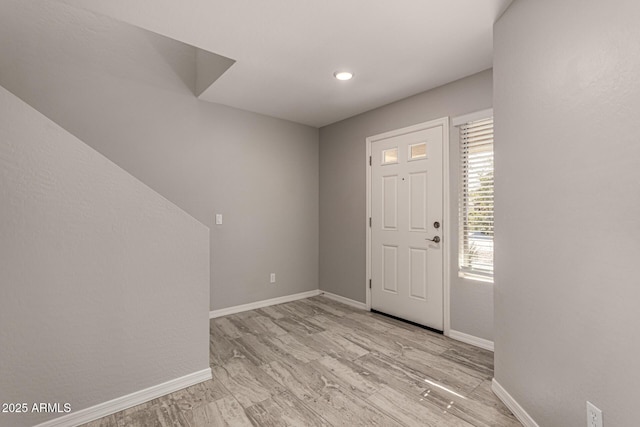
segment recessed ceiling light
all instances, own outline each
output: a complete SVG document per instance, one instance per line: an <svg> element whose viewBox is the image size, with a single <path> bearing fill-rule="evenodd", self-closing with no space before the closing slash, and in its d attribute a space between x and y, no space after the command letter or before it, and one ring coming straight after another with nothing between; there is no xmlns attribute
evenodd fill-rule
<svg viewBox="0 0 640 427"><path fill-rule="evenodd" d="M353 73L346 71L337 71L334 73L334 77L339 80L346 81L344 80L349 80L353 78Z"/></svg>

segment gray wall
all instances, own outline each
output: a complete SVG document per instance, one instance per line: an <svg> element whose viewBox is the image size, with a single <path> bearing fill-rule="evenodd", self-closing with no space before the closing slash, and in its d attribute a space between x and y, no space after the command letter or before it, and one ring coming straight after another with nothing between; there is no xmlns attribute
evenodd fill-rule
<svg viewBox="0 0 640 427"><path fill-rule="evenodd" d="M496 213L495 378L541 426L584 427L587 399L604 411L604 426L638 426L640 330L640 290L637 267L640 256L640 81L637 74L640 69L640 4L635 0L622 0L610 3L593 0L539 1L516 1L495 26L495 59L494 63L496 139Z"/></svg>
<svg viewBox="0 0 640 427"><path fill-rule="evenodd" d="M492 73L490 69L480 73L328 126L320 128L320 289L365 303L366 255L366 149L365 138L376 134L447 116L451 117L492 107ZM457 129L452 128L450 141L451 201L450 211L452 216L449 220L451 225L451 324L452 329L489 340L493 340L493 284L461 279L457 277L457 182L459 154Z"/></svg>
<svg viewBox="0 0 640 427"><path fill-rule="evenodd" d="M209 368L208 323L209 232L206 227L4 89L0 87L0 278L0 402L26 403L49 402L69 403L75 411ZM28 426L60 415L41 413L15 414L0 413L0 426Z"/></svg>
<svg viewBox="0 0 640 427"><path fill-rule="evenodd" d="M196 48L128 25L56 2L23 2L11 0L0 4L0 83L72 133L211 228L211 308L216 309L311 290L318 289L318 129L197 100L194 96ZM215 213L223 213L224 225L214 225ZM271 271L277 274L277 284L268 284Z"/></svg>

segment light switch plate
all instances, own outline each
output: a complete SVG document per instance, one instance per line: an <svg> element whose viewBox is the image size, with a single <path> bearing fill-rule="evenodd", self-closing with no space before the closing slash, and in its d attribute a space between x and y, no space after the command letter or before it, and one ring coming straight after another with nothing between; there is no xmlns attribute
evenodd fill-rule
<svg viewBox="0 0 640 427"><path fill-rule="evenodd" d="M223 217L222 214L216 214L215 218L216 224L217 225L222 225L223 221Z"/></svg>
<svg viewBox="0 0 640 427"><path fill-rule="evenodd" d="M601 410L591 403L592 402L587 401L587 427L603 427L603 415Z"/></svg>

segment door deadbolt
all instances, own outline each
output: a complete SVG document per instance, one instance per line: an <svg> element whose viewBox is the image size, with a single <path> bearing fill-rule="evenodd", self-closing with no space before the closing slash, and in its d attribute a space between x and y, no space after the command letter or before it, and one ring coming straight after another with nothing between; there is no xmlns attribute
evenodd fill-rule
<svg viewBox="0 0 640 427"><path fill-rule="evenodd" d="M435 221L433 225L434 227L434 228L438 229L440 228L440 224L437 220L436 223Z"/></svg>

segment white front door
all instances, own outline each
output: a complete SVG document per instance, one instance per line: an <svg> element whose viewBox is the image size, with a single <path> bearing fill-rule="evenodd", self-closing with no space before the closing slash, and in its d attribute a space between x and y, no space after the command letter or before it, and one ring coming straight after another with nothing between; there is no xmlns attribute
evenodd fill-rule
<svg viewBox="0 0 640 427"><path fill-rule="evenodd" d="M443 200L443 152L446 120L440 120L369 138L371 152L371 193L370 197L371 221L370 257L371 275L371 305L372 309L405 319L438 330L443 330L443 238Z"/></svg>

